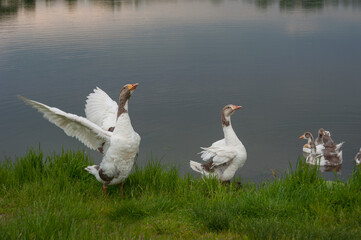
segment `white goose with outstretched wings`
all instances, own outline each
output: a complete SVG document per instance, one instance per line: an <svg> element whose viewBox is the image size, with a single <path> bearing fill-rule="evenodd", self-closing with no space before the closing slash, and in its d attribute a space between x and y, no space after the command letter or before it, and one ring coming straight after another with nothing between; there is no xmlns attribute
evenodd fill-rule
<svg viewBox="0 0 361 240"><path fill-rule="evenodd" d="M108 95L99 88L94 89L94 93L91 93L88 97L85 111L88 118L81 117L73 114L67 113L57 108L48 106L42 103L19 96L24 102L32 106L42 113L45 118L63 130L68 135L76 138L91 149L97 150L104 154L100 164L86 167L85 170L94 175L99 182L103 183L103 193L106 194L106 189L108 185L121 184L121 193L123 197L123 182L128 176L138 155L141 137L133 129L128 112L128 101L138 84L126 84L120 92L119 104L115 103Z"/></svg>

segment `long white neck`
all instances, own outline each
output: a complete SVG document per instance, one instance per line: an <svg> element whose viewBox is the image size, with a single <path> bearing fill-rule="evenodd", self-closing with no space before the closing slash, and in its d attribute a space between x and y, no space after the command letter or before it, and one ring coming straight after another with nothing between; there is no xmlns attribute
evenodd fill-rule
<svg viewBox="0 0 361 240"><path fill-rule="evenodd" d="M129 115L127 112L123 112L118 118L115 125L114 133L117 134L121 135L125 135L131 132L134 132Z"/></svg>
<svg viewBox="0 0 361 240"><path fill-rule="evenodd" d="M224 118L226 119L224 120L228 121L229 124L225 125L225 124L222 125L224 134L224 137L227 145L232 145L240 143L240 141L237 136L232 127L230 116Z"/></svg>

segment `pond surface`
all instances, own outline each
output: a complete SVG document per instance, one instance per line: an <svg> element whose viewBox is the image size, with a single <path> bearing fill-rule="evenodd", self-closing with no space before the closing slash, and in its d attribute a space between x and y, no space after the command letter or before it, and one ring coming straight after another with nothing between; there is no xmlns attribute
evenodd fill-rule
<svg viewBox="0 0 361 240"><path fill-rule="evenodd" d="M177 163L183 173L190 172L189 160L201 161L198 154L200 146L206 146L223 137L220 112L223 106L230 103L244 106L232 116L232 125L248 152L248 159L245 165L237 174L253 182L272 177L270 168L283 172L296 163L304 143L298 136L309 130L315 135L320 126L330 131L335 142L346 141L343 150L344 163L338 174L342 179L348 177L354 167L353 158L361 146L361 1L274 1L228 0L196 1L184 0L112 1L100 0L78 1L0 1L0 144L1 158L19 156L25 153L29 147L38 147L39 143L46 153L60 152L62 148L85 149L97 163L102 155L84 147L80 142L67 136L58 128L42 118L40 114L16 98L18 94L84 117L84 104L87 95L98 85L114 99L118 99L120 89L124 84L139 82L139 86L132 97L129 108L133 126L142 138L140 154L137 162L142 165L153 156L161 157L163 162ZM328 178L333 178L335 173L323 173Z"/></svg>

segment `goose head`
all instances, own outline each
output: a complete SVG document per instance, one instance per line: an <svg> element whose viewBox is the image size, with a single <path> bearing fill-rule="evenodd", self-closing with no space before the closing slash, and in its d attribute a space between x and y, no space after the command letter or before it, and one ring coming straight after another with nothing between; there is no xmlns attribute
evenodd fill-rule
<svg viewBox="0 0 361 240"><path fill-rule="evenodd" d="M320 139L321 138L325 135L326 135L326 133L324 129L322 128L321 127L318 131L318 135Z"/></svg>
<svg viewBox="0 0 361 240"><path fill-rule="evenodd" d="M126 84L123 88L127 89L127 87L130 93L130 95L131 95L139 84L137 83L133 84Z"/></svg>
<svg viewBox="0 0 361 240"><path fill-rule="evenodd" d="M231 104L227 104L222 110L222 125L225 126L229 126L230 124L230 116L237 110L243 107L241 106L233 105Z"/></svg>
<svg viewBox="0 0 361 240"><path fill-rule="evenodd" d="M305 146L303 147L308 148L311 147L308 145L312 144L310 143L314 141L313 138L312 134L310 132L306 132L298 138L302 139L306 139L308 140L308 144L303 145Z"/></svg>
<svg viewBox="0 0 361 240"><path fill-rule="evenodd" d="M128 101L136 88L139 84L137 83L135 84L128 84L124 85L120 92L119 103L118 108L118 112L117 117L118 117L123 113L127 113L128 111Z"/></svg>
<svg viewBox="0 0 361 240"><path fill-rule="evenodd" d="M133 93L135 89L136 89L139 84L137 83L133 84L127 84L123 86L120 92L120 100L128 100Z"/></svg>

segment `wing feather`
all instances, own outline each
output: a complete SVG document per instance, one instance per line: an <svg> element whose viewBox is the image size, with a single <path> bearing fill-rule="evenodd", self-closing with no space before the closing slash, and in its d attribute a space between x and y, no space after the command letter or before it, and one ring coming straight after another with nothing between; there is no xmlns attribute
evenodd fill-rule
<svg viewBox="0 0 361 240"><path fill-rule="evenodd" d="M221 165L227 163L231 161L236 157L237 153L233 148L225 145L225 143L224 139L222 139L212 144L212 146L207 148L201 147L202 151L200 152L202 160L205 161L212 159L213 162L212 167Z"/></svg>
<svg viewBox="0 0 361 240"><path fill-rule="evenodd" d="M105 130L107 130L111 127L114 127L116 122L118 108L118 104L109 97L110 96L98 87L93 90L94 92L89 94L86 101L85 110L86 118L99 126Z"/></svg>
<svg viewBox="0 0 361 240"><path fill-rule="evenodd" d="M216 166L222 165L227 163L231 161L236 157L237 153L237 152L229 148L225 148L223 149L218 149L215 156L213 158L213 165Z"/></svg>
<svg viewBox="0 0 361 240"><path fill-rule="evenodd" d="M48 106L39 102L28 99L21 96L17 96L27 104L35 108L42 113L45 118L63 130L69 136L74 137L83 143L91 149L96 150L101 147L105 143L109 143L112 133L104 130L98 126L94 123L83 117L78 116L74 114L67 113L57 108L51 107Z"/></svg>

